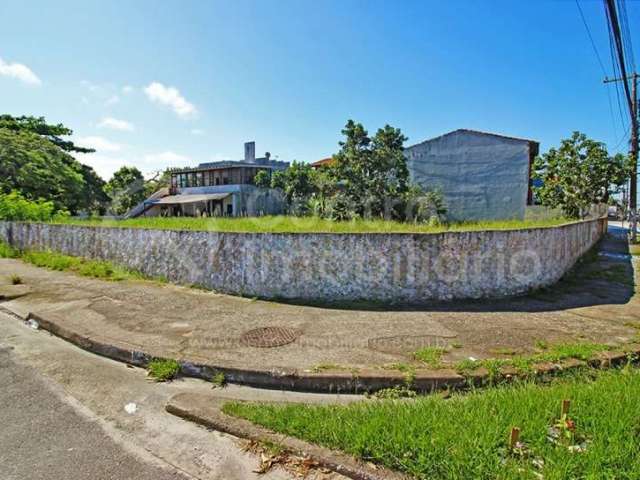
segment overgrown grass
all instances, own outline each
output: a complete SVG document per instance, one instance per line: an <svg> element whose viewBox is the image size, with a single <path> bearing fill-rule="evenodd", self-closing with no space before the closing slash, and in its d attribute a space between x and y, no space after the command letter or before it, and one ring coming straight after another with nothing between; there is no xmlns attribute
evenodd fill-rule
<svg viewBox="0 0 640 480"><path fill-rule="evenodd" d="M235 218L198 218L176 217L154 217L119 220L90 219L86 220L68 218L57 220L51 223L57 223L90 226L157 229L261 233L297 233L310 232L343 233L434 233L449 231L508 230L514 229L556 226L570 221L563 218L518 221L514 220L461 223L436 226L380 220L361 220L337 222L316 217L264 216L263 217Z"/></svg>
<svg viewBox="0 0 640 480"><path fill-rule="evenodd" d="M503 367L509 367L513 368L520 373L530 373L534 365L548 362L555 363L569 359L575 359L585 361L590 359L600 352L611 350L613 347L607 344L593 343L566 343L550 345L543 341L537 341L536 345L543 351L532 355L518 355L511 358L507 358L489 359L474 361L466 359L459 362L455 365L456 370L463 375L483 367L489 372L490 380L499 376Z"/></svg>
<svg viewBox="0 0 640 480"><path fill-rule="evenodd" d="M11 247L11 246L4 242L0 241L0 258L16 258L19 256L19 252Z"/></svg>
<svg viewBox="0 0 640 480"><path fill-rule="evenodd" d="M106 280L119 281L129 279L141 279L144 277L140 274L123 268L106 261L89 260L84 258L65 255L49 251L40 252L36 251L29 251L21 254L21 259L36 266L58 271L70 271L78 274L84 276Z"/></svg>
<svg viewBox="0 0 640 480"><path fill-rule="evenodd" d="M223 409L225 413L247 419L276 431L304 439L330 448L339 449L356 456L409 474L421 479L494 479L640 478L640 401L640 372L628 366L620 370L586 371L542 385L527 382L464 394L454 394L446 400L438 396L421 397L410 401L383 400L367 401L347 405L255 404L235 402L226 404ZM549 429L560 416L560 406L563 399L571 399L570 417L576 422L577 435L588 438L585 452L571 452L566 445L558 445L548 439ZM508 449L508 436L512 427L519 427L524 448L514 452Z"/></svg>
<svg viewBox="0 0 640 480"><path fill-rule="evenodd" d="M114 281L147 279L162 282L166 282L166 280L161 278L149 278L138 272L121 267L107 261L92 260L79 257L71 256L49 251L29 251L21 252L0 241L0 258L18 258L33 265L57 271L69 271L82 276Z"/></svg>
<svg viewBox="0 0 640 480"><path fill-rule="evenodd" d="M148 375L158 382L165 382L176 378L180 371L180 365L175 359L154 359L148 363Z"/></svg>

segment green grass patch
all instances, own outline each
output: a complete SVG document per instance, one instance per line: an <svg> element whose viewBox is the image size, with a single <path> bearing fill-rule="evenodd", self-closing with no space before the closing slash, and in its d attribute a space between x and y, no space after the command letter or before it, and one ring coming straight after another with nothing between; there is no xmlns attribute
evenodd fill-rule
<svg viewBox="0 0 640 480"><path fill-rule="evenodd" d="M41 252L37 251L29 251L22 254L21 259L36 266L58 271L70 271L80 275L95 278L106 280L119 281L129 279L140 279L145 278L140 274L117 266L107 261L91 260L79 257L69 256L54 252L48 251Z"/></svg>
<svg viewBox="0 0 640 480"><path fill-rule="evenodd" d="M51 251L28 251L22 252L12 248L5 243L0 242L0 258L18 258L39 267L46 268L57 271L69 271L84 276L106 280L118 281L125 280L133 280L148 279L161 282L166 282L166 279L158 278L149 278L138 272L132 271L118 266L108 261L92 260L58 253Z"/></svg>
<svg viewBox="0 0 640 480"><path fill-rule="evenodd" d="M502 367L509 367L514 368L520 373L526 374L531 373L534 365L544 363L555 363L569 359L575 359L584 361L588 360L601 352L612 350L611 345L596 343L567 343L550 345L542 341L537 341L536 345L543 351L536 354L515 356L511 358L489 359L474 361L467 359L460 361L455 365L455 369L461 374L467 374L482 367L486 369L489 373L490 380L499 378Z"/></svg>
<svg viewBox="0 0 640 480"><path fill-rule="evenodd" d="M176 378L180 371L180 365L175 359L154 359L148 363L148 375L158 382L165 382Z"/></svg>
<svg viewBox="0 0 640 480"><path fill-rule="evenodd" d="M446 349L438 347L425 347L413 353L415 359L424 363L431 368L437 369L442 367L442 357L447 351Z"/></svg>
<svg viewBox="0 0 640 480"><path fill-rule="evenodd" d="M0 258L16 258L19 256L19 252L18 252L6 243L1 241L0 242Z"/></svg>
<svg viewBox="0 0 640 480"><path fill-rule="evenodd" d="M420 479L495 479L640 478L640 401L640 374L636 368L627 367L620 370L595 371L589 370L563 378L554 379L547 385L526 382L463 394L457 393L446 399L437 396L419 397L410 401L385 400L365 401L347 405L257 404L235 402L224 404L224 413L247 419L276 431L348 453L357 457L401 471ZM570 417L575 423L575 436L588 439L585 452L573 452L563 445L548 440L549 428L558 423L562 399L571 399ZM508 436L513 426L521 429L520 439L524 446L516 452L508 450ZM540 468L534 465L533 459L542 461Z"/></svg>
<svg viewBox="0 0 640 480"><path fill-rule="evenodd" d="M508 230L525 228L550 227L566 223L570 221L564 218L545 219L520 221L514 220L459 223L435 226L420 224L380 220L333 221L314 217L296 217L284 216L270 216L242 218L197 218L175 217L155 217L120 220L89 219L85 220L67 218L54 221L50 223L90 226L171 230L186 230L259 233L386 233L437 233L449 231Z"/></svg>

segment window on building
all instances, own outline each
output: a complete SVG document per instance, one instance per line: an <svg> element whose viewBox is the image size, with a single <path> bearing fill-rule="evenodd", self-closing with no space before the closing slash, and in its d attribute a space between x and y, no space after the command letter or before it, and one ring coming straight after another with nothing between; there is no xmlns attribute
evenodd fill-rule
<svg viewBox="0 0 640 480"><path fill-rule="evenodd" d="M229 184L229 178L227 177L223 177L223 184L225 185Z"/></svg>

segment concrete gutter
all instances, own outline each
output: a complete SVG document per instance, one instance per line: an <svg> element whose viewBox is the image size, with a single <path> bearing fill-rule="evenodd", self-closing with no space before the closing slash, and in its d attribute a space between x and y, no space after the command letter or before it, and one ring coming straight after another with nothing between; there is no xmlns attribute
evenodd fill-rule
<svg viewBox="0 0 640 480"><path fill-rule="evenodd" d="M166 411L177 416L215 430L241 438L259 442L275 444L282 448L286 453L291 454L312 460L321 468L325 468L355 480L406 480L411 478L394 471L358 460L348 455L322 447L291 437L273 432L246 420L226 415L221 410L222 402L213 400L209 395L187 393L181 393L171 397L166 406Z"/></svg>
<svg viewBox="0 0 640 480"><path fill-rule="evenodd" d="M223 373L227 382L259 388L320 393L353 393L360 394L406 384L406 377L400 372L370 369L360 370L356 373L344 372L324 372L316 373L282 369L263 370L222 367L212 364L194 361L187 358L180 358L181 374L188 377L198 378L209 381L218 373ZM1 306L2 310L23 321L28 322L89 352L132 365L145 368L152 359L169 359L160 352L152 352L135 349L124 342L84 335L65 327L52 316L42 313L29 312L26 316ZM411 386L416 391L426 393L441 390L458 390L489 385L494 381L487 370L480 368L465 377L452 370L445 369L417 372ZM600 368L623 364L632 356L640 356L640 345L630 345L627 352L603 352L597 357L586 362L572 359L554 364L550 363L536 365L534 372L537 377L584 366ZM519 378L519 373L514 370L503 369L501 378L508 381Z"/></svg>
<svg viewBox="0 0 640 480"><path fill-rule="evenodd" d="M356 375L349 372L328 372L314 373L283 369L262 370L225 367L194 361L184 357L179 360L182 375L209 381L218 373L222 371L227 382L259 388L324 393L361 393L370 392L405 384L405 377L399 373L376 370L360 370ZM87 351L115 360L143 368L153 359L166 358L161 355L133 349L121 344L115 344L112 339L108 342L98 337L91 337L77 333L63 326L53 318L43 313L29 312L23 321L36 321L39 327ZM452 389L461 388L466 385L466 378L450 370L438 370L416 374L412 387L421 392L430 392L442 389Z"/></svg>

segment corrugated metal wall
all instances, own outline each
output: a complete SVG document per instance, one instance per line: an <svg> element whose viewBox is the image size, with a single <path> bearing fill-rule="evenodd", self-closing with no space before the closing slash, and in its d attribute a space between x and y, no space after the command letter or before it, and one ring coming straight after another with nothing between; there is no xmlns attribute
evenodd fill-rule
<svg viewBox="0 0 640 480"><path fill-rule="evenodd" d="M527 141L468 131L456 131L449 134L407 148L405 152L411 177L414 182L428 189L438 188L443 192L448 211L447 217L454 221L496 220L507 219L524 219L528 188L529 174L529 145Z"/></svg>

